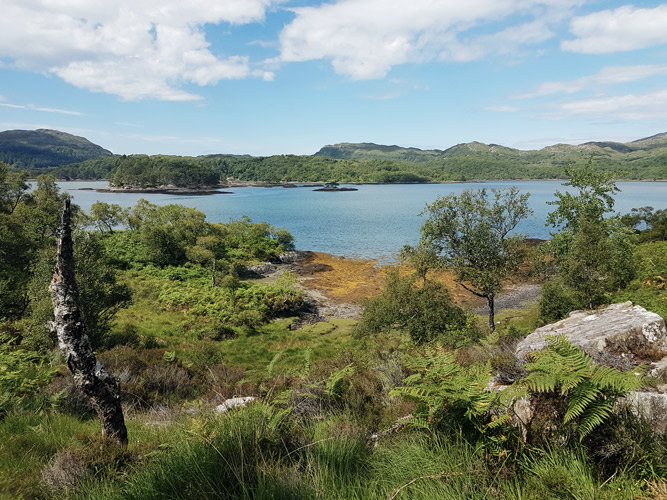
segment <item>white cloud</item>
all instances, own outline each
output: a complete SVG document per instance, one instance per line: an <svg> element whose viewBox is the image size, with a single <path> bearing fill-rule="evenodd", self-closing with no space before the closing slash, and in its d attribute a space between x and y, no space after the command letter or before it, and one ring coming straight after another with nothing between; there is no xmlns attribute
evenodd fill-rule
<svg viewBox="0 0 667 500"><path fill-rule="evenodd" d="M614 66L604 68L595 74L582 77L571 81L553 82L546 82L541 84L535 92L515 96L514 99L526 99L556 94L572 94L584 90L593 89L597 89L603 86L633 82L659 75L663 75L667 74L667 65L657 65Z"/></svg>
<svg viewBox="0 0 667 500"><path fill-rule="evenodd" d="M200 98L179 88L184 83L193 83L201 86L214 84L221 80L251 77L272 78L271 72L253 70L248 58L236 56L221 56L212 52L203 32L203 25L220 23L243 24L263 20L266 8L283 0L192 0L185 2L178 0L103 0L92 2L88 0L5 0L0 18L0 57L11 59L18 69L55 74L74 85L94 91L116 94L125 99L195 100Z"/></svg>
<svg viewBox="0 0 667 500"><path fill-rule="evenodd" d="M577 38L573 40L562 41L561 46L563 50L582 53L599 54L633 50L667 43L667 3L653 8L638 8L629 5L612 10L606 10L575 18L571 21L570 30Z"/></svg>
<svg viewBox="0 0 667 500"><path fill-rule="evenodd" d="M667 89L641 94L631 94L618 96L573 100L559 104L559 111L553 118L561 118L569 116L583 116L591 118L610 118L626 120L640 120L654 118L660 118L667 119Z"/></svg>
<svg viewBox="0 0 667 500"><path fill-rule="evenodd" d="M504 55L514 53L524 46L540 43L554 36L548 25L560 21L573 6L581 4L583 0L470 0L463 2L452 0L443 1L425 0L339 0L335 3L325 3L318 7L305 7L293 9L296 17L280 34L281 61L290 62L329 59L337 73L347 75L355 79L380 78L393 66L410 62L423 62L436 60L453 61L469 61L489 55ZM522 22L493 33L491 26L516 14L522 16ZM492 32L482 34L470 32L474 27Z"/></svg>
<svg viewBox="0 0 667 500"><path fill-rule="evenodd" d="M79 116L83 116L84 113L76 111L66 110L54 108L44 107L37 106L32 104L26 105L22 105L12 104L4 102L0 102L0 105L0 106L8 108L17 109L23 109L31 111L54 113L61 114ZM5 99L0 98L0 101L3 101Z"/></svg>

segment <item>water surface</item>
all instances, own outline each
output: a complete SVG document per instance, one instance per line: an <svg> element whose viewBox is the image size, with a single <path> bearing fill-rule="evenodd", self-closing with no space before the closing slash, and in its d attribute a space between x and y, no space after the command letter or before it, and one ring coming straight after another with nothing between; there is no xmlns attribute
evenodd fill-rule
<svg viewBox="0 0 667 500"><path fill-rule="evenodd" d="M250 187L230 189L234 193L204 196L122 193L100 193L79 188L106 188L106 182L70 182L58 182L61 188L71 193L75 202L87 211L96 200L118 204L124 207L132 206L141 198L160 205L177 203L203 211L210 222L225 222L248 215L255 222L265 221L275 226L287 228L295 237L297 248L331 253L336 255L353 256L391 260L405 243L414 244L419 240L419 229L424 219L418 214L438 197L468 189L488 188L503 189L516 186L523 192L530 192L529 204L534 214L520 224L516 231L531 237L548 238L550 229L544 225L547 215L554 208L546 203L555 200L554 191L565 191L561 181L497 181L449 184L409 184L359 185L358 191L336 192L317 192L309 188L270 188ZM634 207L651 206L657 209L667 209L667 182L620 182L616 184L622 191L616 195L615 211L626 214Z"/></svg>

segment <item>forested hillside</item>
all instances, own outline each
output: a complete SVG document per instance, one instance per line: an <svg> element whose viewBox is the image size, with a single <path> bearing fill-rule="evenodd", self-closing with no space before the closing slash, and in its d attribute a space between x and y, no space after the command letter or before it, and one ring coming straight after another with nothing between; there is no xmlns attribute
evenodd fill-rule
<svg viewBox="0 0 667 500"><path fill-rule="evenodd" d="M4 162L20 169L38 169L70 164L96 158L111 157L111 152L81 137L54 130L39 129L37 130L12 130L0 132L0 162Z"/></svg>
<svg viewBox="0 0 667 500"><path fill-rule="evenodd" d="M220 154L193 157L162 155L115 155L83 139L58 132L42 131L11 131L0 133L0 159L19 169L29 169L33 175L50 173L61 179L109 179L115 186L153 187L171 184L178 186L207 186L236 181L267 183L306 182L352 182L395 183L511 179L542 179L565 178L565 166L591 164L595 170L610 172L617 179L653 180L667 178L667 133L627 143L593 142L576 145L558 144L538 150L519 150L498 145L473 142L456 145L444 150L424 150L366 143L357 144L347 143L326 146L313 155L275 155L266 157Z"/></svg>

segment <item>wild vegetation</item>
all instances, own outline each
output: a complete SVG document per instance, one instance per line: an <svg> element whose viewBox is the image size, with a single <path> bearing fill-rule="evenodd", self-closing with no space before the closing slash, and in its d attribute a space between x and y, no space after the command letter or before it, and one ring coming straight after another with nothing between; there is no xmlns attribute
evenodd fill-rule
<svg viewBox="0 0 667 500"><path fill-rule="evenodd" d="M655 435L647 423L627 410L610 411L615 400L649 381L642 376L600 366L560 337L522 366L509 354L515 342L541 323L569 312L557 305L586 306L630 299L666 317L667 242L664 238L664 216L648 207L618 219L609 217L615 186L607 176L587 169L570 169L571 195L559 194L553 213L554 238L547 246L522 250L521 267L502 265L502 271L546 282L540 304L518 311L497 311L492 333L484 318L463 310L437 276L461 263L450 261L459 241L434 231L438 213L431 213L420 245L402 253L412 265L396 266L380 293L365 300L360 320L322 317L310 324L303 290L289 272L272 280L251 278L243 272L251 265L270 261L294 247L289 232L247 219L211 224L200 211L177 205L156 206L144 200L130 209L99 203L75 216L74 249L86 325L101 364L120 380L129 440L127 447L103 440L89 402L77 391L45 325L53 311L47 289L53 269L60 211L64 198L50 176L39 177L36 189L29 193L23 175L0 165L0 498L159 499L163 498L496 499L660 498L667 490L667 439ZM471 206L476 210L452 212L459 221L494 221L495 205L480 191L433 206ZM532 395L546 410L523 431L511 421L509 407L521 395ZM499 252L506 249L489 226L465 223L452 232L493 239ZM215 406L238 395L258 398L249 406L218 413ZM523 201L510 193L494 193L490 200L520 208ZM500 373L513 380L505 391L484 390ZM480 276L454 273L468 287ZM583 249L594 244L600 259L588 259ZM606 258L632 264L608 266Z"/></svg>

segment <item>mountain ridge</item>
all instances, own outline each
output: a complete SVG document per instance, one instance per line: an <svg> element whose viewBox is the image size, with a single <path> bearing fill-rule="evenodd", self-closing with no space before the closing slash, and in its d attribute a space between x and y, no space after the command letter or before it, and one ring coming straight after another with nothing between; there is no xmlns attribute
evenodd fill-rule
<svg viewBox="0 0 667 500"><path fill-rule="evenodd" d="M666 132L624 143L612 141L590 141L575 145L563 143L559 143L532 150L524 150L493 143L487 144L477 141L456 144L445 149L422 149L414 147L406 147L394 145L389 146L368 142L357 143L347 142L325 145L313 156L326 156L332 158L357 160L366 159L387 159L387 154L391 154L395 160L400 160L400 156L404 156L409 152L411 156L436 157L445 157L457 154L464 154L468 151L477 152L511 152L517 154L551 153L555 151L591 151L595 148L611 150L626 153L658 146L667 147L667 132Z"/></svg>

